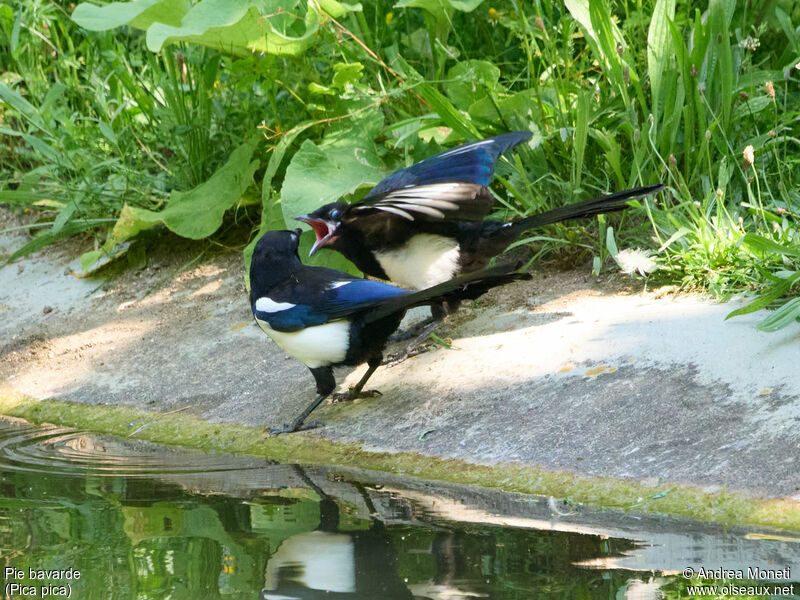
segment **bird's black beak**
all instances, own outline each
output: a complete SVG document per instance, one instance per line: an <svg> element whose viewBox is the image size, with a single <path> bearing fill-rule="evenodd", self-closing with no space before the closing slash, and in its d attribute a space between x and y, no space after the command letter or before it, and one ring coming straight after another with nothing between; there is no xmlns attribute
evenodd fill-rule
<svg viewBox="0 0 800 600"><path fill-rule="evenodd" d="M306 223L311 226L317 238L309 252L309 256L315 254L320 248L324 246L331 237L336 229L336 224L331 222L306 215L300 215L293 218L296 220Z"/></svg>

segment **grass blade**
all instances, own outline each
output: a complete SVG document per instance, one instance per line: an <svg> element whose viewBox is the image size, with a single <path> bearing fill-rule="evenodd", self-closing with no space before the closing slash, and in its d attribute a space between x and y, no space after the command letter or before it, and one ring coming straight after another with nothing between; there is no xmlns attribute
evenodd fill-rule
<svg viewBox="0 0 800 600"><path fill-rule="evenodd" d="M664 71L671 54L669 23L674 19L675 11L675 0L657 0L649 27L647 51L648 68L652 92L651 107L656 123L660 121L659 117L663 109L664 103L662 97L662 79Z"/></svg>

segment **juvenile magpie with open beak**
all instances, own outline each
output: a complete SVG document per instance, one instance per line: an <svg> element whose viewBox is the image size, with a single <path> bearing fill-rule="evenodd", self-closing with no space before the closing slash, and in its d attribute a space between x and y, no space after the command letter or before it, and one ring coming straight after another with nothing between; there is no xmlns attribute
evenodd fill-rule
<svg viewBox="0 0 800 600"><path fill-rule="evenodd" d="M529 279L531 275L513 272L516 267L509 265L495 267L447 281L431 288L414 292L384 283L355 277L336 270L302 265L298 255L298 248L301 231L271 231L264 234L255 247L250 268L251 308L258 325L283 349L307 365L315 379L318 396L290 425L269 431L275 434L315 427L318 423L303 426L305 418L336 388L333 366L368 364L369 368L361 379L342 399L377 395L375 391L363 391L364 385L382 361L384 347L389 337L398 327L407 309L415 306L477 298L493 287L521 279Z"/></svg>
<svg viewBox="0 0 800 600"><path fill-rule="evenodd" d="M532 134L526 131L517 131L466 144L438 154L388 176L374 187L362 200L351 205L343 202L329 203L309 214L294 217L312 226L317 238L310 255L323 248L336 249L367 275L390 281L409 289L422 289L484 267L526 231L551 224L625 209L629 200L657 192L665 186L660 184L635 188L564 206L507 223L484 219L492 207L492 196L488 189L499 156L507 150L529 139ZM456 306L432 305L432 321L416 340L424 338Z"/></svg>

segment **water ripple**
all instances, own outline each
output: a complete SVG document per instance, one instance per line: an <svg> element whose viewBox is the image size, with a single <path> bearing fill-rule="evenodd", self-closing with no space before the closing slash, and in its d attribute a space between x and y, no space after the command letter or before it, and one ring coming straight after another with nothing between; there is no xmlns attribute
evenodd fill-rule
<svg viewBox="0 0 800 600"><path fill-rule="evenodd" d="M237 458L231 455L188 451L184 449L174 451L164 447L138 440L128 440L57 426L42 426L21 425L10 428L0 427L0 470L12 470L67 475L81 475L88 474L114 476L145 477L162 474L182 474L245 470L264 467L264 462Z"/></svg>

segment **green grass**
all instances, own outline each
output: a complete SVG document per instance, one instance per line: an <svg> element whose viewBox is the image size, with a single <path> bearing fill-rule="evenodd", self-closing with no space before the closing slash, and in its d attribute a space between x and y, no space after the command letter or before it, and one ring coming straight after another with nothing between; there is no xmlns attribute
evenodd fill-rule
<svg viewBox="0 0 800 600"><path fill-rule="evenodd" d="M515 129L532 130L533 141L500 163L494 188L498 217L511 218L614 190L661 181L669 187L659 197L619 217L549 228L530 241L537 253L563 257L595 257L595 271L614 269L609 239L619 248L648 248L661 268L651 278L724 297L740 291L761 291L766 299L758 307L784 301L794 295L792 273L798 272L798 213L800 194L800 8L787 0L692 3L678 0L515 2L429 0L365 3L360 12L325 2L318 22L303 1L273 0L257 22L296 41L281 49L245 37L242 28L227 28L213 40L204 34L176 40L153 53L144 42L148 23L90 33L71 20L68 4L15 0L0 7L0 98L0 125L6 142L0 152L0 202L35 210L40 246L64 235L90 230L103 245L124 205L160 211L175 191L186 191L208 180L242 142L257 139L258 168L249 191L229 214L231 219L252 218L252 232L276 227L321 197L307 182L325 179L325 199L356 199L388 172L459 142ZM745 241L748 234L772 244L770 252ZM776 322L782 326L794 321L796 302ZM124 228L118 228L103 251L124 240ZM329 173L351 173L352 177L331 178Z"/></svg>

